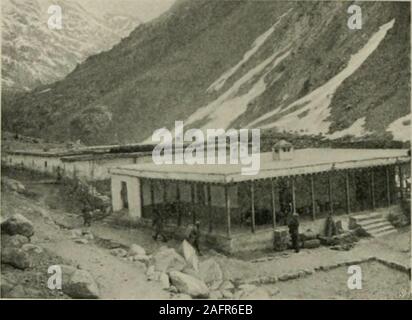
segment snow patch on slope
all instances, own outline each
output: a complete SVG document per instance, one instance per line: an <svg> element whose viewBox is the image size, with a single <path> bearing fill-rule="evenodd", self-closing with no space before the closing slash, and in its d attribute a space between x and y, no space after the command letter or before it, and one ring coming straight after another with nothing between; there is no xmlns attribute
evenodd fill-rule
<svg viewBox="0 0 412 320"><path fill-rule="evenodd" d="M398 119L393 122L388 126L386 131L391 132L394 138L394 140L399 141L409 141L411 138L411 132L410 128L411 114L409 114L405 116Z"/></svg>
<svg viewBox="0 0 412 320"><path fill-rule="evenodd" d="M272 128L274 127L288 131L301 131L309 134L328 133L331 124L327 120L330 115L330 104L334 94L343 81L353 74L374 51L385 37L387 33L394 25L395 19L381 26L377 32L371 37L364 47L359 50L356 54L352 55L346 67L334 77L320 87L303 97L297 100L282 110L278 108L271 112L271 116L281 112L286 112L293 108L302 105L299 109L288 114L282 117L278 120L272 123L264 125L259 128Z"/></svg>
<svg viewBox="0 0 412 320"><path fill-rule="evenodd" d="M265 76L272 70L284 59L290 54L290 50L280 54L276 52L257 66L249 71L234 83L230 89L225 92L214 101L206 106L199 109L186 120L188 124L208 118L209 122L202 128L221 128L225 129L238 117L246 111L249 103L257 97L261 95L266 89ZM251 88L247 93L239 95L238 94L242 86L253 80L255 77L260 75L264 70L265 72Z"/></svg>
<svg viewBox="0 0 412 320"><path fill-rule="evenodd" d="M282 14L276 22L266 31L262 34L254 41L250 50L245 53L241 61L240 61L233 67L220 76L207 90L207 92L217 91L221 89L229 78L235 74L241 66L245 64L261 47L266 41L273 33L278 25L281 21L283 17L287 15L292 9L291 7L286 13Z"/></svg>

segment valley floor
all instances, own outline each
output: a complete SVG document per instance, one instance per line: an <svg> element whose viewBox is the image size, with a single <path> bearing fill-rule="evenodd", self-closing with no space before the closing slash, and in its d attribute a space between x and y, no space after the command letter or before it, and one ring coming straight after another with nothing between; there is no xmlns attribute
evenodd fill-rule
<svg viewBox="0 0 412 320"><path fill-rule="evenodd" d="M221 267L226 280L252 284L269 289L273 299L389 299L410 298L410 279L405 269L410 268L410 226L388 236L376 239L362 239L351 251L335 251L325 247L314 249L305 249L297 254L291 251L279 253L259 253L248 259L243 256L225 256L213 250L205 250L201 260L213 257ZM179 297L161 288L160 282L147 280L146 271L138 264L112 255L106 243L117 243L126 248L135 243L145 248L149 255L164 245L176 248L180 247L180 242L171 239L166 243L153 241L150 230L114 226L104 221L94 221L90 229L95 238L83 244L76 243L73 239L71 230L82 228L82 220L75 212L69 212L59 189L60 185L39 182L19 177L28 191L34 192L30 197L4 190L2 194L1 209L3 218L15 213L21 213L34 223L35 233L31 242L44 248L51 253L50 264L63 261L86 270L92 274L100 286L101 298L108 299L167 299ZM349 290L347 286L348 268L352 264L362 266L363 286L361 290ZM2 277L14 277L24 281L23 271L16 271L13 275L12 268L2 265ZM46 298L53 297L38 289L34 294ZM37 273L44 273L47 277L47 265L43 264L44 270L37 270ZM307 276L297 278L293 275L303 271ZM281 281L270 281L274 279L288 278Z"/></svg>

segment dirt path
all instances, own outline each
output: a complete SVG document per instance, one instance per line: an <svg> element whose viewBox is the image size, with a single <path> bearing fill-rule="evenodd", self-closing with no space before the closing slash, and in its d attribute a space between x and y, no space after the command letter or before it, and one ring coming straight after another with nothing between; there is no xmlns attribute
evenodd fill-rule
<svg viewBox="0 0 412 320"><path fill-rule="evenodd" d="M17 213L21 213L31 220L34 224L35 230L35 234L32 239L32 244L38 244L61 257L70 264L75 266L79 266L83 269L89 271L95 278L99 284L102 299L165 299L169 298L169 293L161 289L160 284L156 282L150 282L146 280L145 270L132 262L126 261L111 255L108 249L102 248L92 243L84 244L77 244L71 238L71 234L70 230L62 228L52 222L53 217L62 213L57 213L44 207L42 202L35 201L16 194L3 193L2 200L2 212L9 214ZM72 219L75 221L79 219Z"/></svg>

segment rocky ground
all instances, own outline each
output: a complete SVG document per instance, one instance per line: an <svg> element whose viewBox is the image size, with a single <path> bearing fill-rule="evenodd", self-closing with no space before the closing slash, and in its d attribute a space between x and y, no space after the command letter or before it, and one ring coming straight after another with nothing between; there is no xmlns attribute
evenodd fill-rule
<svg viewBox="0 0 412 320"><path fill-rule="evenodd" d="M102 220L94 222L90 228L82 228L82 219L74 212L67 211L66 199L62 198L61 186L19 177L20 182L3 177L1 210L2 214L2 256L1 283L2 297L15 298L92 298L115 299L188 299L192 298L237 299L356 299L371 298L382 299L411 298L408 294L410 287L408 273L410 269L410 227L401 229L398 233L379 239L362 239L350 251L338 251L325 247L314 249L304 249L297 254L291 252L254 254L249 260L243 256L226 256L211 250L204 250L204 255L200 257L190 255L190 247L183 248L180 242L171 239L166 243L153 241L150 230L114 226ZM365 279L362 290L348 290L346 283L348 278L347 265L360 264ZM51 265L63 266L63 281L62 290L50 290L47 286L47 281L51 275L46 272ZM6 227L17 218L24 227L19 229Z"/></svg>

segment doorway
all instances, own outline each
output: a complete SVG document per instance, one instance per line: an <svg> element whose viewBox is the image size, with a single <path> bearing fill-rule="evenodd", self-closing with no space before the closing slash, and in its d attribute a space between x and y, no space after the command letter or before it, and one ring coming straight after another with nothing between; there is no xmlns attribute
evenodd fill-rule
<svg viewBox="0 0 412 320"><path fill-rule="evenodd" d="M122 204L122 209L128 209L129 207L128 203L127 190L127 183L123 181L121 183L121 189L120 193Z"/></svg>

